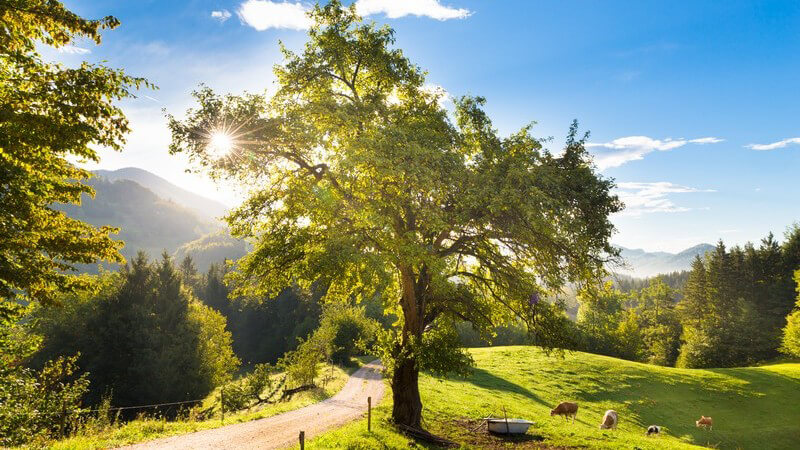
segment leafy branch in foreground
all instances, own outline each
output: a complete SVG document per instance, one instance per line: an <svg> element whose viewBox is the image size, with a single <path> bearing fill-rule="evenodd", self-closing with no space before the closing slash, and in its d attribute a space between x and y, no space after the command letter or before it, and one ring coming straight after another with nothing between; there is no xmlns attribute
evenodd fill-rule
<svg viewBox="0 0 800 450"><path fill-rule="evenodd" d="M86 20L66 10L60 2L41 0L0 0L0 184L4 187L0 192L0 297L3 301L17 297L47 303L60 291L72 291L86 287L87 279L72 275L73 264L95 263L98 259L117 262L122 260L119 250L123 244L108 237L116 229L108 226L98 227L70 218L52 207L58 203L80 204L82 194L93 195L92 189L82 181L92 174L76 166L70 161L81 160L98 161L97 147L120 150L129 127L127 119L114 101L133 96L132 89L150 85L144 79L129 76L120 70L84 63L74 69L44 62L35 47L37 40L60 49L82 37L100 43L100 30L117 26L119 21L109 16L101 20Z"/></svg>

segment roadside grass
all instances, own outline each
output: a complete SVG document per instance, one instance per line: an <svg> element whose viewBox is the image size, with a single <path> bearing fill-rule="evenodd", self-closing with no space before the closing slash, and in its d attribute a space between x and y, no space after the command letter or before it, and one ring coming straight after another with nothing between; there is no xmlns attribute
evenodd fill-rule
<svg viewBox="0 0 800 450"><path fill-rule="evenodd" d="M420 385L424 407L424 425L427 430L460 443L465 448L575 448L681 449L705 446L726 449L797 449L800 442L800 363L786 363L757 367L703 370L666 368L578 352L548 355L536 347L496 347L470 350L477 364L471 376L464 379L421 376ZM409 448L410 439L393 430L388 421L391 411L391 391L387 389L387 397L373 412L373 433L366 432L366 420L361 420L320 436L307 443L309 449L345 448L350 449ZM503 406L509 417L528 419L536 423L525 436L512 440L490 435L483 428L474 431L483 416L503 417ZM549 411L558 401L577 401L580 407L575 425L550 415ZM619 414L619 428L613 431L597 429L606 409L615 409ZM714 431L696 428L694 421L702 415L713 416ZM646 438L644 429L651 424L663 426L662 436Z"/></svg>
<svg viewBox="0 0 800 450"><path fill-rule="evenodd" d="M324 386L296 394L288 401L275 404L265 404L241 411L225 413L224 422L219 415L219 388L208 395L198 410L202 410L214 406L214 416L201 420L190 416L177 420L167 420L163 418L143 416L127 422L105 426L88 426L69 438L48 443L47 447L54 449L91 449L115 447L176 435L180 435L237 423L260 419L308 406L333 396L344 386L350 374L367 362L374 360L374 357L355 357L352 365L347 367L323 365L315 384L322 386L323 378L330 377Z"/></svg>

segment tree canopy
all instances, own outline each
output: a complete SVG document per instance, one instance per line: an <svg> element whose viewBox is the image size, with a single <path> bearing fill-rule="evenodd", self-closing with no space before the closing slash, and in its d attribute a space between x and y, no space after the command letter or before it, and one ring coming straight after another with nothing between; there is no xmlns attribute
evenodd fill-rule
<svg viewBox="0 0 800 450"><path fill-rule="evenodd" d="M173 153L183 152L214 176L233 179L251 188L249 198L227 218L234 235L255 241L255 249L238 263L234 276L239 293L274 294L295 283L308 289L315 281L328 285L327 302L352 302L380 292L388 309L400 318L388 336L383 337L384 362L392 375L395 422L419 427L422 407L417 384L419 370L457 369L466 361L458 346L453 324L466 319L483 331L513 320L524 320L542 345L560 337L556 308L538 299L568 282L599 276L604 262L617 254L608 241L614 229L607 217L623 207L610 191L614 183L597 175L575 123L571 126L564 150L552 154L532 133L532 124L507 137L500 136L483 109L483 97L457 97L452 113L443 106L446 94L426 84L424 71L409 61L394 44L394 30L363 22L353 10L333 1L310 12L313 22L305 49L298 55L283 47L284 63L276 67L277 90L271 98L256 94L220 95L205 87L194 93L199 105L180 119L170 117ZM226 153L209 145L219 133L228 135L234 146Z"/></svg>
<svg viewBox="0 0 800 450"><path fill-rule="evenodd" d="M122 71L84 63L74 69L45 62L36 51L37 41L58 48L83 38L99 43L101 30L117 26L120 21L110 16L97 21L84 19L67 10L60 2L48 0L0 0L0 185L4 186L0 192L0 299L21 296L44 302L50 302L58 291L75 289L85 285L86 280L69 273L73 263L92 263L99 259L119 262L122 243L110 239L111 227L95 227L71 218L53 208L53 203L79 203L82 193L92 194L92 189L80 181L90 176L89 172L74 165L75 160L98 160L97 147L120 149L129 125L122 112L112 101L131 96L131 90L146 83L143 79L127 76Z"/></svg>

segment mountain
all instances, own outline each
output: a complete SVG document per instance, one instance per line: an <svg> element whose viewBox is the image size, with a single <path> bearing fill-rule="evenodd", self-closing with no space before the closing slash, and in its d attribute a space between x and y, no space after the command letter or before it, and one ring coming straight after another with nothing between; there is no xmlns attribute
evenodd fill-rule
<svg viewBox="0 0 800 450"><path fill-rule="evenodd" d="M97 170L93 172L111 181L122 180L131 180L150 190L162 199L172 201L194 211L201 218L208 221L215 221L225 214L227 207L221 203L204 197L179 187L160 177L148 171L133 167L114 170Z"/></svg>
<svg viewBox="0 0 800 450"><path fill-rule="evenodd" d="M641 249L629 249L621 246L621 254L625 261L628 267L613 268L613 272L629 275L640 278L651 277L655 275L685 270L690 270L693 259L698 255L702 257L705 253L714 249L713 245L703 243L684 250L678 253L658 252L647 252Z"/></svg>
<svg viewBox="0 0 800 450"><path fill-rule="evenodd" d="M139 249L149 253L151 257L157 257L163 250L172 253L184 244L221 229L218 224L201 218L192 210L172 201L163 199L150 190L136 182L125 179L113 181L100 177L96 177L87 181L95 190L95 198L84 195L80 205L59 205L58 208L64 211L71 217L99 226L108 225L120 228L120 232L112 238L126 242L122 252L126 259L134 256Z"/></svg>

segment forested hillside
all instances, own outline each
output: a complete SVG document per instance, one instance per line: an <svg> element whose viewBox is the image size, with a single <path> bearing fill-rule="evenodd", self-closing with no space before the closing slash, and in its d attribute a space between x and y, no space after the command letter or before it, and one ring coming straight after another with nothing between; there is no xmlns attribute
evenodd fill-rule
<svg viewBox="0 0 800 450"><path fill-rule="evenodd" d="M199 271L206 271L214 263L226 260L235 260L246 254L249 248L244 241L231 237L219 222L208 215L204 216L190 205L201 206L208 204L210 211L220 212L213 201L185 191L146 171L130 168L112 172L96 171L100 174L112 174L114 180L97 175L88 182L95 190L94 198L84 194L80 205L56 205L71 217L97 226L110 225L121 230L113 237L126 243L121 253L130 260L139 250L144 251L153 258L165 250L179 260L191 255ZM132 174L150 187L145 187L140 182L122 177ZM88 272L96 272L96 266L83 266L82 269ZM164 196L153 191L159 187Z"/></svg>
<svg viewBox="0 0 800 450"><path fill-rule="evenodd" d="M223 216L228 208L220 202L212 200L184 189L146 170L135 167L128 167L115 170L95 170L94 173L110 181L125 180L131 180L150 190L161 198L181 205L191 210L199 217L206 221L217 221Z"/></svg>
<svg viewBox="0 0 800 450"><path fill-rule="evenodd" d="M579 305L575 334L577 348L592 352L663 365L677 365L681 367L721 367L744 366L777 357L782 344L783 331L796 300L794 274L800 264L800 226L791 226L781 242L771 234L758 243L728 248L722 241L710 252L695 258L690 271L673 273L647 280L625 278L599 286L588 285L578 292L576 300Z"/></svg>
<svg viewBox="0 0 800 450"><path fill-rule="evenodd" d="M94 177L89 182L96 192L94 198L84 194L80 205L59 205L58 207L71 217L97 226L108 225L120 228L120 232L113 237L126 243L121 253L130 260L140 249L153 256L165 250L171 253L187 242L219 229L218 225L202 220L193 212L184 206L161 198L150 190L133 181L127 180L110 181L100 177Z"/></svg>

